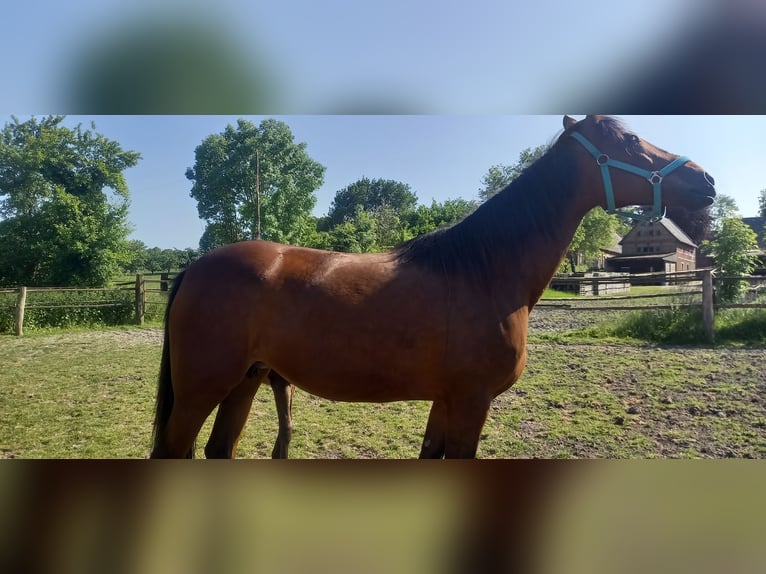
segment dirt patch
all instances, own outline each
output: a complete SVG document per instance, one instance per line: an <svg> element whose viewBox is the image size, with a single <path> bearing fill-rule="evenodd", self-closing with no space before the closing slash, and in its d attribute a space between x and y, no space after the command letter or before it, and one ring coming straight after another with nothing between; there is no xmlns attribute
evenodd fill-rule
<svg viewBox="0 0 766 574"><path fill-rule="evenodd" d="M766 458L766 349L683 347L554 343L529 344L528 368L516 387L527 395L518 394L510 401L504 396L498 397L499 409L510 412L526 405L531 414L519 424L519 431L536 456L574 455L578 457Z"/></svg>
<svg viewBox="0 0 766 574"><path fill-rule="evenodd" d="M163 329L135 328L125 328L123 329L71 332L44 336L37 338L42 345L54 345L64 342L71 344L110 344L120 347L143 345L162 344L163 338Z"/></svg>

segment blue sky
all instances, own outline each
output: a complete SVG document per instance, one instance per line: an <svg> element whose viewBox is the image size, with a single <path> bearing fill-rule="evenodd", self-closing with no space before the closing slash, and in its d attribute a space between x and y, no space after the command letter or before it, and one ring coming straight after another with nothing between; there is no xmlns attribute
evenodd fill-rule
<svg viewBox="0 0 766 574"><path fill-rule="evenodd" d="M325 214L336 192L363 176L398 180L409 184L424 204L456 197L475 199L483 177L491 165L515 163L521 150L548 142L560 130L562 116L483 116L330 116L273 116L289 125L297 141L306 141L308 154L326 167L325 183L317 192L316 215ZM134 229L132 237L143 241L149 246L186 248L196 247L205 225L197 218L196 203L189 195L192 183L184 177L186 169L194 164L194 149L210 134L220 132L230 123L234 124L239 116L67 116L67 125L96 123L96 131L119 142L123 148L140 152L144 159L125 173L131 194L130 221ZM716 178L717 190L735 198L743 216L756 216L758 192L766 187L766 172L763 168L766 155L766 116L621 116L631 129L649 141L669 151L692 158ZM243 116L256 124L267 116Z"/></svg>

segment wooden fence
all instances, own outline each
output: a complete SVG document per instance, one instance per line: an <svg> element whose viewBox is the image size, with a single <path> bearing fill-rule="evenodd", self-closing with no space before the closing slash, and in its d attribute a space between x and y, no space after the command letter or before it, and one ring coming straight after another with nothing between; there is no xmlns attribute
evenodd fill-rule
<svg viewBox="0 0 766 574"><path fill-rule="evenodd" d="M24 286L11 289L0 289L0 293L16 293L14 317L14 335L23 336L25 312L29 309L78 308L113 307L125 305L125 299L106 299L95 302L72 302L52 304L36 304L28 305L28 293L39 292L54 293L58 292L105 293L112 293L116 294L130 290L134 295L134 322L138 325L143 325L148 305L165 305L167 300L163 297L158 300L150 300L147 294L167 292L175 274L164 273L159 275L148 275L138 274L134 281L116 283L113 287L105 288L70 288L48 287L28 287Z"/></svg>
<svg viewBox="0 0 766 574"><path fill-rule="evenodd" d="M714 342L714 322L716 310L730 308L766 308L766 276L715 276L713 269L698 269L700 270L671 273L652 273L628 275L614 275L607 277L567 277L568 281L581 282L587 286L596 280L603 284L612 282L621 286L627 280L634 286L654 286L667 287L666 292L628 295L611 295L595 297L549 298L542 298L535 309L563 309L571 311L617 311L662 310L675 309L681 307L700 307L703 312L703 321L705 336L710 343ZM716 302L715 291L716 284L722 281L743 281L751 284L745 298L746 302L734 303L726 303ZM585 293L598 290L588 286L578 291ZM605 293L609 290L601 288Z"/></svg>
<svg viewBox="0 0 766 574"><path fill-rule="evenodd" d="M536 309L562 309L574 312L581 311L629 311L652 309L656 310L673 309L682 306L702 307L705 335L710 342L714 341L713 323L716 310L726 308L766 308L766 277L760 276L726 277L715 277L712 269L703 269L691 272L638 274L628 276L623 274L603 274L599 276L566 277L566 281L574 285L573 291L589 294L585 296L541 299ZM97 289L20 287L12 289L0 289L0 293L16 293L14 334L21 336L23 332L25 309L32 308L72 307L93 307L125 305L125 301L108 299L97 302L69 303L53 305L27 305L27 294L36 291L60 291L105 292L133 291L134 296L134 323L140 325L144 324L147 306L165 306L167 293L176 274L163 273L150 275L137 274L134 281L118 283L112 288ZM715 302L715 283L724 280L734 280L745 281L751 284L749 301L739 303L725 304ZM618 286L618 291L622 291L626 282L635 285L659 285L668 287L667 292L627 295L614 295L615 289L610 289L610 283ZM586 287L579 288L575 285L581 283ZM599 285L593 288L594 279Z"/></svg>
<svg viewBox="0 0 766 574"><path fill-rule="evenodd" d="M175 273L161 273L158 279L156 275L148 277L141 274L137 274L135 282L135 323L141 326L144 322L147 305L166 305L166 299L156 300L149 300L148 294L160 294L168 292L176 275Z"/></svg>

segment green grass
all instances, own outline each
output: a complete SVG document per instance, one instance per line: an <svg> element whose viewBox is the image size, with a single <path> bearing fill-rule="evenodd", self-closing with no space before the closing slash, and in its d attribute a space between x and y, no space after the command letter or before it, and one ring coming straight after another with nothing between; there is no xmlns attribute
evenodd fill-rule
<svg viewBox="0 0 766 574"><path fill-rule="evenodd" d="M629 344L538 342L530 343L528 366L518 384L494 400L477 455L483 458L543 457L552 458L766 457L766 349L737 347L663 347ZM20 338L0 335L0 456L23 458L140 458L148 455L161 337L157 329L127 329L63 331ZM318 398L297 389L294 402L295 431L291 448L291 458L414 458L418 454L430 404L413 402L378 404L339 403ZM237 454L245 458L268 458L276 436L277 420L270 389L260 388ZM210 431L212 416L199 435L198 457Z"/></svg>
<svg viewBox="0 0 766 574"><path fill-rule="evenodd" d="M556 290L555 289L547 288L542 295L542 299L557 299L575 297L579 297L579 295L574 293Z"/></svg>
<svg viewBox="0 0 766 574"><path fill-rule="evenodd" d="M51 458L102 457L135 457L144 455L147 437L146 423L151 417L158 353L157 345L124 344L129 338L117 339L106 332L81 332L19 338L1 336L0 366L3 388L0 392L0 410L3 419L0 435L0 451L7 457Z"/></svg>

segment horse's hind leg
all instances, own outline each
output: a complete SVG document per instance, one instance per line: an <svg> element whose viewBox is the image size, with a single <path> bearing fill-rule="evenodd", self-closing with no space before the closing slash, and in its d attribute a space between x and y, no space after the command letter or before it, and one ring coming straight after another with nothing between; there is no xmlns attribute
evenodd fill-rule
<svg viewBox="0 0 766 574"><path fill-rule="evenodd" d="M216 406L216 402L186 400L178 397L174 401L173 408L164 431L161 442L151 453L151 458L193 458L195 440L204 422Z"/></svg>
<svg viewBox="0 0 766 574"><path fill-rule="evenodd" d="M445 447L447 427L447 410L445 401L434 401L430 412L419 458L443 458L445 453Z"/></svg>
<svg viewBox="0 0 766 574"><path fill-rule="evenodd" d="M279 424L279 429L277 438L271 455L273 459L281 458L284 459L288 458L288 450L292 435L293 430L291 409L294 386L273 370L268 377L270 381L275 400Z"/></svg>
<svg viewBox="0 0 766 574"><path fill-rule="evenodd" d="M205 448L205 458L235 458L237 445L250 412L254 396L264 379L268 376L269 371L266 367L259 368L252 368L240 384L236 386L220 404L210 436Z"/></svg>

